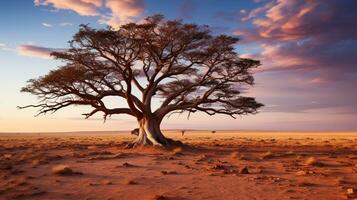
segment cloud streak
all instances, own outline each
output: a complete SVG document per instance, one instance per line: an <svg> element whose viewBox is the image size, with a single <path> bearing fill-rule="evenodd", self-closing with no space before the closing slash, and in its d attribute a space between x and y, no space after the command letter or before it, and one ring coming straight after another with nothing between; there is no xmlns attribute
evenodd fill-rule
<svg viewBox="0 0 357 200"><path fill-rule="evenodd" d="M97 12L97 8L99 8L102 4L102 0L34 0L34 4L37 6L51 6L55 8L55 9L64 10L71 10L75 12L80 15L87 16L96 16L100 14Z"/></svg>
<svg viewBox="0 0 357 200"><path fill-rule="evenodd" d="M69 22L63 22L58 25L63 27L66 26L73 26L73 24Z"/></svg>
<svg viewBox="0 0 357 200"><path fill-rule="evenodd" d="M48 23L43 22L42 25L45 27L49 28L53 27L53 25Z"/></svg>
<svg viewBox="0 0 357 200"><path fill-rule="evenodd" d="M40 58L45 59L51 59L51 55L50 57L51 52L55 51L59 51L61 49L57 49L44 47L32 45L21 45L16 48L17 52L21 55L27 56Z"/></svg>
<svg viewBox="0 0 357 200"><path fill-rule="evenodd" d="M14 51L14 49L10 48L4 43L0 43L0 50L9 51Z"/></svg>

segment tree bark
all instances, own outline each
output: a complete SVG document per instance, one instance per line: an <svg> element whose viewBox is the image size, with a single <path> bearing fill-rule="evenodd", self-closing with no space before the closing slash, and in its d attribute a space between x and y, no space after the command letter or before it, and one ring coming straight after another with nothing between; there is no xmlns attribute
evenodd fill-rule
<svg viewBox="0 0 357 200"><path fill-rule="evenodd" d="M160 146L165 147L169 145L169 140L165 138L161 131L160 126L160 120L157 119L153 116L149 117L144 117L139 120L138 121L139 129L139 133L138 137L134 140L134 142L127 146L130 147L143 146L147 145Z"/></svg>

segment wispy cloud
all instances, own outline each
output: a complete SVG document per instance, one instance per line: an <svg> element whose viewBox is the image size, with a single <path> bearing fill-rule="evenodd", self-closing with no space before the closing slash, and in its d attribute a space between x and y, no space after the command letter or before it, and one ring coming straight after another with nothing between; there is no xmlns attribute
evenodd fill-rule
<svg viewBox="0 0 357 200"><path fill-rule="evenodd" d="M56 51L58 51L62 49L57 49L44 47L32 45L19 45L16 50L21 55L34 57L46 59L51 59L51 55L50 57L51 52Z"/></svg>
<svg viewBox="0 0 357 200"><path fill-rule="evenodd" d="M62 27L69 26L73 26L73 24L69 22L64 22L56 24L53 24L44 22L40 24L43 24L41 25L47 28L51 28L59 26Z"/></svg>
<svg viewBox="0 0 357 200"><path fill-rule="evenodd" d="M58 25L60 26L72 26L73 24L69 22L63 22Z"/></svg>
<svg viewBox="0 0 357 200"><path fill-rule="evenodd" d="M53 27L53 25L48 23L43 22L42 24L44 27L48 27L49 28Z"/></svg>
<svg viewBox="0 0 357 200"><path fill-rule="evenodd" d="M4 43L0 43L0 50L8 51L12 51L15 49L10 48Z"/></svg>

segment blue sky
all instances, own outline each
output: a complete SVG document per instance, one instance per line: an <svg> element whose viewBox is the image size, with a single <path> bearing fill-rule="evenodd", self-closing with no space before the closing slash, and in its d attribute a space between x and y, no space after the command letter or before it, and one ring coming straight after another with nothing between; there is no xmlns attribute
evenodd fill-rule
<svg viewBox="0 0 357 200"><path fill-rule="evenodd" d="M136 126L134 119L123 117L115 117L104 124L99 115L91 120L83 120L80 114L87 109L75 107L66 109L56 114L34 118L36 109L17 110L15 106L36 103L36 98L19 92L28 79L35 78L62 64L48 57L49 50L57 48L66 48L67 43L76 32L80 24L88 24L99 29L108 25L119 26L127 22L138 21L149 15L160 13L171 19L181 18L186 22L209 25L215 34L227 34L239 36L241 40L237 45L237 51L244 57L251 57L261 60L263 64L255 75L257 84L248 93L266 105L260 113L254 116L244 116L235 120L224 117L209 117L202 114L195 114L189 122L185 116L174 116L164 121L163 128L227 129L262 130L357 130L357 95L355 91L357 80L356 54L357 50L357 29L354 24L357 19L355 12L357 6L356 2L348 0L307 1L259 0L234 1L230 0L131 0L127 1L113 0L15 0L0 2L0 81L2 92L0 103L0 131L55 131L86 130L115 130L130 129Z"/></svg>

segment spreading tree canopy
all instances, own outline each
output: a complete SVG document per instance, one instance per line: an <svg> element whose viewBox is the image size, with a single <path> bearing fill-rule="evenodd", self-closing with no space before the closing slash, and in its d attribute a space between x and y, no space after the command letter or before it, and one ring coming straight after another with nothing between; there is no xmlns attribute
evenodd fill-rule
<svg viewBox="0 0 357 200"><path fill-rule="evenodd" d="M183 112L193 113L199 111L210 115L221 114L233 117L248 114L255 114L262 104L257 102L253 97L242 96L241 91L254 83L251 70L260 65L259 61L245 58L240 58L234 48L238 38L225 35L213 35L207 26L201 26L194 24L186 24L179 20L166 20L160 15L148 17L143 23L129 23L116 30L110 27L103 29L95 29L83 24L71 41L68 49L50 54L55 58L65 62L65 64L36 79L31 79L21 91L35 95L40 99L38 104L24 106L19 108L39 107L39 114L53 113L63 108L73 105L89 106L93 109L84 114L87 119L97 113L104 113L104 119L115 114L126 114L134 117L138 120L139 134L132 146L151 144L152 145L169 146L173 141L164 137L160 129L160 125L164 117L170 113ZM118 107L109 107L105 101L106 97L125 99L125 105L118 103ZM152 106L153 99L160 99L159 106Z"/></svg>

